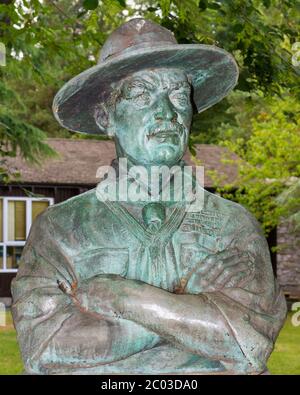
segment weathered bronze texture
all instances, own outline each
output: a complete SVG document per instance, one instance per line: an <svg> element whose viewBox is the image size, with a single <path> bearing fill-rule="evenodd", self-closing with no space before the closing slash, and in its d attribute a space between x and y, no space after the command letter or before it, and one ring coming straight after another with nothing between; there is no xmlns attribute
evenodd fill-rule
<svg viewBox="0 0 300 395"><path fill-rule="evenodd" d="M286 303L273 275L267 243L257 222L243 207L204 190L201 210L189 210L192 202L184 195L182 201L161 199L166 186L161 183L157 201L128 199L124 201L113 199L101 200L101 186L124 187L124 180L120 174L115 179L103 179L97 188L51 207L37 218L33 225L23 253L19 271L13 286L13 315L26 371L33 374L175 373L218 374L260 374L266 370L266 363L286 315ZM62 126L81 132L106 133L114 137L118 158L126 158L131 169L136 165L143 165L149 174L154 165L177 166L178 172L185 167L182 158L187 146L193 111L202 111L222 99L236 84L238 71L233 58L223 50L213 46L193 45L178 45L170 32L154 23L141 19L133 19L112 34L105 45L98 65L74 78L59 91L54 102L54 113ZM132 188L136 182L135 177L126 179L126 190ZM154 190L146 187L146 196L153 196ZM172 194L175 189L171 179Z"/></svg>

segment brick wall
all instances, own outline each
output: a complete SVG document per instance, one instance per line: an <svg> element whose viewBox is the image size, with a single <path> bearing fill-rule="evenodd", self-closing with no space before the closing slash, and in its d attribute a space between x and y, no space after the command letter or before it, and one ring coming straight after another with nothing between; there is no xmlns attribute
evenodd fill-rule
<svg viewBox="0 0 300 395"><path fill-rule="evenodd" d="M277 255L277 278L285 293L293 298L300 299L300 232L293 231L291 225L287 223L281 223L277 229L277 244L279 248Z"/></svg>

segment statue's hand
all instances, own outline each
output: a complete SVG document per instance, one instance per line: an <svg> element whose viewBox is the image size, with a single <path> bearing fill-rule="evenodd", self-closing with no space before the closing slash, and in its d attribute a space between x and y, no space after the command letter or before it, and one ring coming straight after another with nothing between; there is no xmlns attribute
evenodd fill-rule
<svg viewBox="0 0 300 395"><path fill-rule="evenodd" d="M254 257L248 252L241 251L236 248L232 248L221 252L207 256L190 274L187 278L184 290L185 293L191 293L210 292L230 287L241 287L253 277L254 271Z"/></svg>

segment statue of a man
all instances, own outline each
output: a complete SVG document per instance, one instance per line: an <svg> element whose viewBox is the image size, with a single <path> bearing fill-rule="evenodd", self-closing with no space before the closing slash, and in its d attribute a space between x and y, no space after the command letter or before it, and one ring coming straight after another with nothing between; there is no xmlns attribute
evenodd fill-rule
<svg viewBox="0 0 300 395"><path fill-rule="evenodd" d="M86 373L211 373L260 374L266 370L266 363L286 314L286 304L273 275L267 243L255 219L241 206L204 190L201 210L187 210L189 199L164 201L160 198L165 188L162 183L156 202L131 199L100 200L97 188L51 207L38 217L33 225L23 253L19 271L13 285L13 315L26 371L35 374ZM168 30L152 22L138 18L129 21L112 33L103 47L99 63L68 82L59 92L54 101L54 115L64 127L78 132L103 133L113 136L116 146L117 158L126 158L129 168L142 164L148 173L154 165L183 168L182 158L187 146L193 111L202 111L224 98L237 82L237 64L227 52L214 46L200 45L179 45ZM125 183L128 190L137 181L129 177ZM124 187L124 180L116 175L115 184ZM154 192L149 188L148 195Z"/></svg>

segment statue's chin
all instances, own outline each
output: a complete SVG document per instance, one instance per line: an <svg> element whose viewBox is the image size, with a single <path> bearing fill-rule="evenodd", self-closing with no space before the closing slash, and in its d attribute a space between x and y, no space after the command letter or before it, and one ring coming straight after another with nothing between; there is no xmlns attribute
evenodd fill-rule
<svg viewBox="0 0 300 395"><path fill-rule="evenodd" d="M175 164L180 160L183 155L180 148L178 146L165 144L157 147L152 158L152 162L159 165L169 165Z"/></svg>
<svg viewBox="0 0 300 395"><path fill-rule="evenodd" d="M169 166L176 165L181 158L183 157L185 150L182 145L164 144L160 144L155 146L149 147L145 147L144 152L140 150L138 155L137 152L129 152L125 150L117 150L118 157L126 157L132 165L141 166L161 166L165 165Z"/></svg>

